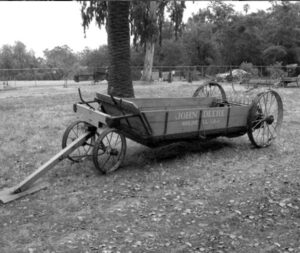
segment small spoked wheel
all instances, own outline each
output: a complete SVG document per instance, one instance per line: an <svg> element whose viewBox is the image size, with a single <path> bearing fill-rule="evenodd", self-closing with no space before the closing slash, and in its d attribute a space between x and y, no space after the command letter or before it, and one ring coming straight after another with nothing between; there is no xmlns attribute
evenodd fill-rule
<svg viewBox="0 0 300 253"><path fill-rule="evenodd" d="M269 146L276 138L279 134L282 122L283 116L283 104L281 99L278 93L270 89L269 91L258 94L256 98L253 101L249 113L247 121L247 133L250 140L253 145L258 148L265 147Z"/></svg>
<svg viewBox="0 0 300 253"><path fill-rule="evenodd" d="M226 101L226 94L222 86L216 82L210 81L198 87L196 91L194 92L193 97L215 97L223 101Z"/></svg>
<svg viewBox="0 0 300 253"><path fill-rule="evenodd" d="M93 161L96 168L101 172L105 174L117 170L122 163L124 159L126 151L126 140L125 136L118 131L119 130L107 128L101 133L99 137L96 141L93 151Z"/></svg>
<svg viewBox="0 0 300 253"><path fill-rule="evenodd" d="M72 124L68 126L63 135L62 142L62 148L66 147L76 139L89 131L95 131L96 135L96 128L90 124L84 121L77 121L72 123ZM80 162L84 159L89 155L91 155L92 150L95 142L95 136L94 134L92 137L87 140L84 144L73 151L68 157L68 159L74 162Z"/></svg>

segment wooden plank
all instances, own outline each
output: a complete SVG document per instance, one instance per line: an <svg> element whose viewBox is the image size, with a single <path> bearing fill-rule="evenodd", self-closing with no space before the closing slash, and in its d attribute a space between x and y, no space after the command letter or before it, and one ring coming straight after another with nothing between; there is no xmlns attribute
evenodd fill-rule
<svg viewBox="0 0 300 253"><path fill-rule="evenodd" d="M85 142L90 136L91 138L91 133L86 133L75 140L69 145L67 147L63 149L53 157L41 166L35 171L31 174L15 187L14 188L13 193L18 193L23 191L27 189L35 182L53 167L58 163L65 158Z"/></svg>
<svg viewBox="0 0 300 253"><path fill-rule="evenodd" d="M49 185L49 183L45 182L36 182L28 189L19 193L13 193L13 192L15 189L15 187L3 189L0 193L0 201L2 201L2 203L7 203L20 198L36 192L43 189L48 187Z"/></svg>
<svg viewBox="0 0 300 253"><path fill-rule="evenodd" d="M228 107L214 107L210 108L199 108L185 109L169 111L168 116L168 125L166 133L164 132L165 126L165 111L158 111L144 112L153 130L153 136L159 136L164 134L164 133L168 135L171 134L185 133L201 131L217 129L226 129L227 123L228 111ZM201 116L201 121L199 124L200 118Z"/></svg>
<svg viewBox="0 0 300 253"><path fill-rule="evenodd" d="M169 112L169 116L168 129L167 134L185 133L188 132L196 132L198 129L199 122L200 112L199 108L193 109L175 110Z"/></svg>
<svg viewBox="0 0 300 253"><path fill-rule="evenodd" d="M247 124L247 119L250 108L250 104L249 106L232 106L231 109L228 125L229 128L234 127L246 126Z"/></svg>
<svg viewBox="0 0 300 253"><path fill-rule="evenodd" d="M155 136L159 136L164 134L164 130L165 122L164 124L166 110L161 110L163 111L154 111L144 112L145 117L146 117L148 122L152 129L152 135Z"/></svg>
<svg viewBox="0 0 300 253"><path fill-rule="evenodd" d="M202 120L201 124L200 131L212 130L219 129L226 129L227 121L228 107L222 107L218 108L212 108L204 109L202 112Z"/></svg>
<svg viewBox="0 0 300 253"><path fill-rule="evenodd" d="M140 112L139 109L133 102L126 98L127 99L122 98L114 97L115 101L117 102L119 107L131 113L138 113ZM98 93L96 93L96 98L95 100L102 103L114 106L116 109L117 107L113 101L112 100L110 96L104 94Z"/></svg>
<svg viewBox="0 0 300 253"><path fill-rule="evenodd" d="M77 118L80 120L85 121L95 126L96 127L98 127L99 123L100 122L104 124L106 124L107 120L113 118L109 115L97 110L93 110L88 107L88 106L81 104L77 104Z"/></svg>
<svg viewBox="0 0 300 253"><path fill-rule="evenodd" d="M197 97L186 97L184 98L129 98L128 100L133 102L141 111L158 110L180 109L184 108L195 107L210 107L215 98L211 97L207 97L205 98Z"/></svg>

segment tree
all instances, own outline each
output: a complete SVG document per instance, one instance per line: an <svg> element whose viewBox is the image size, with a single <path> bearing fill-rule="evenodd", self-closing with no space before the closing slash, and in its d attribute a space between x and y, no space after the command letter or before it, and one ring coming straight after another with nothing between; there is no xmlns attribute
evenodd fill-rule
<svg viewBox="0 0 300 253"><path fill-rule="evenodd" d="M129 17L129 11L130 3L126 1L94 1L87 2L82 2L82 7L81 11L83 20L84 31L95 17L98 26L100 27L106 23L106 27L108 36L108 53L109 57L108 80L108 94L121 97L134 97L133 84L132 86L130 63L130 48Z"/></svg>
<svg viewBox="0 0 300 253"><path fill-rule="evenodd" d="M273 45L267 48L263 51L263 55L265 63L269 65L269 64L273 64L276 62L281 62L286 55L287 53L284 47L282 46L275 46Z"/></svg>
<svg viewBox="0 0 300 253"><path fill-rule="evenodd" d="M145 50L145 56L142 80L149 81L151 80L153 61L155 50L155 46L158 39L159 43L160 48L162 44L162 31L163 25L165 21L164 14L165 16L165 9L167 6L167 12L169 13L170 21L173 25L175 39L178 39L179 34L182 30L182 22L183 12L185 8L185 4L184 1L168 1L164 0L162 1L134 1L132 5L131 12L131 22L132 24L131 29L134 36L134 40L133 41L135 46L138 45L143 46Z"/></svg>
<svg viewBox="0 0 300 253"><path fill-rule="evenodd" d="M104 46L100 46L98 49L94 50L88 49L90 48L85 48L79 55L80 61L80 65L83 67L87 68L89 72L93 72L95 69L107 67L109 63L108 58L108 48L105 44Z"/></svg>
<svg viewBox="0 0 300 253"><path fill-rule="evenodd" d="M283 1L280 3L272 2L272 7L270 8L270 12L266 20L265 25L265 32L264 36L268 44L267 43L266 49L273 46L277 47L281 45L286 53L282 60L284 64L294 63L299 62L300 54L299 56L300 48L300 19L299 15L300 9L300 3L292 3L287 1Z"/></svg>
<svg viewBox="0 0 300 253"><path fill-rule="evenodd" d="M170 6L168 10L171 14L171 19L175 24L175 29L179 31L182 27L177 23L182 21L182 13L185 7L184 1L175 1L171 2L166 0L161 1L130 1L130 16L131 33L134 37L133 41L135 47L143 47L145 51L144 72L143 70L144 80L150 81L152 68L155 44L159 35L159 31L164 21L164 10L166 5ZM85 30L94 18L99 26L104 25L106 19L109 14L106 2L93 0L89 2L82 2L82 13L84 30ZM116 1L108 1L109 3ZM177 37L178 33L175 34ZM177 13L176 15L172 13Z"/></svg>
<svg viewBox="0 0 300 253"><path fill-rule="evenodd" d="M185 59L184 61L186 65L206 65L215 64L219 62L220 57L217 44L216 37L214 33L214 25L210 23L203 22L203 17L198 15L194 15L193 17L189 19L182 37L183 42L185 49Z"/></svg>
<svg viewBox="0 0 300 253"><path fill-rule="evenodd" d="M3 45L0 52L0 65L2 69L11 69L15 67L14 65L14 61L13 56L14 58L13 49L11 46L7 45Z"/></svg>
<svg viewBox="0 0 300 253"><path fill-rule="evenodd" d="M161 48L161 51L159 55L160 59L160 60L159 64L163 66L176 66L181 65L185 62L183 62L184 57L183 56L185 52L185 49L182 43L182 41L177 41L170 39L169 40L165 40Z"/></svg>
<svg viewBox="0 0 300 253"><path fill-rule="evenodd" d="M0 50L0 68L7 69L9 71L2 71L1 74L5 79L11 78L21 80L30 80L34 79L34 72L22 71L18 69L29 68L35 68L39 66L39 63L35 56L33 51L27 51L25 44L17 40L13 46L8 45L4 45Z"/></svg>
<svg viewBox="0 0 300 253"><path fill-rule="evenodd" d="M134 96L133 85L132 86L130 63L130 35L128 19L129 17L129 2L108 2L108 19L107 23L108 41L108 48L110 57L109 58L109 74L108 79L109 83L114 84L123 84L121 85L114 85L108 88L108 93L119 96L130 97Z"/></svg>
<svg viewBox="0 0 300 253"><path fill-rule="evenodd" d="M139 2L141 3L134 2L132 9L132 20L131 20L133 24L132 29L132 33L135 34L134 43L136 46L138 38L141 40L141 44L144 44L145 49L145 53L143 73L141 79L145 81L150 81L152 72L153 60L155 45L158 33L157 18L157 13L158 3L155 1L151 1L147 2Z"/></svg>
<svg viewBox="0 0 300 253"><path fill-rule="evenodd" d="M75 72L74 67L78 61L76 56L72 50L66 45L62 45L64 46L57 46L54 48L50 50L48 49L44 50L44 55L46 59L46 63L48 67L55 68L61 68L60 72L62 76L58 76L57 78L62 78L62 77L66 79L72 76Z"/></svg>

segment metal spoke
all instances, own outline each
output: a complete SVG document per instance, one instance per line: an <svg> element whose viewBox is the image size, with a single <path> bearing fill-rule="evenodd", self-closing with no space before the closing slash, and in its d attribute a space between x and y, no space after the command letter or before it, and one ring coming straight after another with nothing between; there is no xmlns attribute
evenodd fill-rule
<svg viewBox="0 0 300 253"><path fill-rule="evenodd" d="M275 139L275 135L273 135L273 134L268 124L267 126L269 130L269 134L270 133L272 139Z"/></svg>
<svg viewBox="0 0 300 253"><path fill-rule="evenodd" d="M79 137L77 133L77 131L76 133L74 129L71 130L75 135L77 139Z"/></svg>
<svg viewBox="0 0 300 253"><path fill-rule="evenodd" d="M271 144L272 140L275 139L278 134L279 128L281 124L282 120L282 113L283 109L282 105L282 101L278 93L272 90L261 94L256 97L251 108L251 114L248 119L247 123L249 127L247 132L250 140L256 147L265 147ZM255 108L258 108L257 111L262 113L258 116Z"/></svg>
<svg viewBox="0 0 300 253"><path fill-rule="evenodd" d="M108 158L106 160L103 165L103 167L104 169L107 162L108 162L111 157L112 156L108 156Z"/></svg>
<svg viewBox="0 0 300 253"><path fill-rule="evenodd" d="M269 93L270 92L268 92L265 97L265 112L267 116L268 114L268 108L267 110L268 105Z"/></svg>
<svg viewBox="0 0 300 253"><path fill-rule="evenodd" d="M260 119L256 125L251 128L254 129L253 131L255 131L256 127L262 122L263 122L263 119Z"/></svg>
<svg viewBox="0 0 300 253"><path fill-rule="evenodd" d="M107 145L110 146L110 144L109 140L107 136L105 136L105 137L107 141Z"/></svg>
<svg viewBox="0 0 300 253"><path fill-rule="evenodd" d="M115 142L115 146L119 143L117 142L120 136L118 134Z"/></svg>
<svg viewBox="0 0 300 253"><path fill-rule="evenodd" d="M114 134L113 131L110 135L110 139L109 143L111 146L111 141Z"/></svg>
<svg viewBox="0 0 300 253"><path fill-rule="evenodd" d="M275 96L271 95L271 99L269 107L269 111L271 114L272 107L275 100L274 101L274 97Z"/></svg>
<svg viewBox="0 0 300 253"><path fill-rule="evenodd" d="M266 133L265 129L265 125L264 127L265 122L263 123L262 132L262 144L264 147L266 136L265 131Z"/></svg>

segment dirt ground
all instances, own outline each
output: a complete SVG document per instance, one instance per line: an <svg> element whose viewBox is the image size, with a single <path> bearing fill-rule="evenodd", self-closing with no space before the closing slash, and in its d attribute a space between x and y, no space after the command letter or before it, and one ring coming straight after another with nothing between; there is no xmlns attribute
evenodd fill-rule
<svg viewBox="0 0 300 253"><path fill-rule="evenodd" d="M276 88L282 98L284 107L284 120L280 137L269 148L257 149L252 147L247 136L235 138L218 138L204 144L198 142L173 144L167 147L151 149L130 141L124 164L117 172L104 176L96 173L92 161L87 160L79 164L73 164L69 160L62 161L41 180L51 183L49 187L34 194L7 204L0 204L0 252L65 252L210 252L265 253L300 252L300 158L299 154L300 140L300 88ZM71 85L66 88L62 86L29 87L0 91L0 189L12 186L24 179L28 174L60 150L62 136L67 126L76 119L72 109L73 103L78 101L77 91L78 85ZM191 96L200 83L177 83L135 84L135 92L137 97ZM106 92L106 84L96 85L81 85L83 95L88 99L93 98L95 92ZM224 84L226 94L240 96L246 89L235 85L235 93L230 84ZM252 90L251 96L257 93L266 88Z"/></svg>

